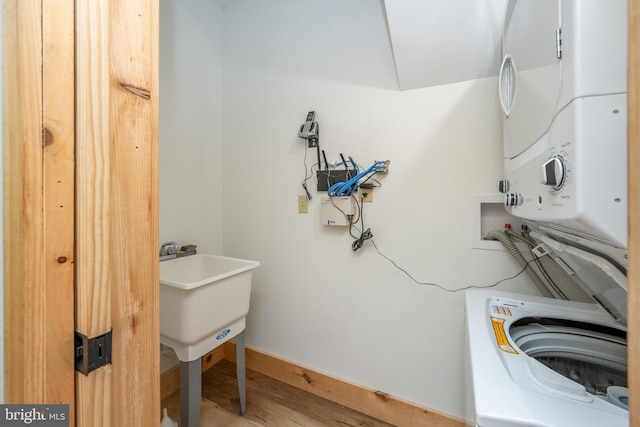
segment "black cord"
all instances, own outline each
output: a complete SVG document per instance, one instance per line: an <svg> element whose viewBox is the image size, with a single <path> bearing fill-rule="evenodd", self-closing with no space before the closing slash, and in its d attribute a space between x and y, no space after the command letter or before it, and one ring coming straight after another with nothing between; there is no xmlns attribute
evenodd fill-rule
<svg viewBox="0 0 640 427"><path fill-rule="evenodd" d="M365 231L363 206L364 208L364 200L362 199L356 203L359 209L359 218L354 221L350 221L349 232L351 236L355 239L352 244L352 249L354 252L362 248L366 241L370 240L379 255L386 259L395 267L403 273L418 285L433 286L447 292L453 293L469 289L481 289L492 288L507 280L511 280L519 276L528 268L530 263L537 261L537 258L528 261L520 271L511 277L504 278L490 285L479 286L471 285L457 289L448 289L436 283L425 282L421 282L414 278L411 274L401 267L394 261L382 253L378 248L373 239L373 235L369 227ZM373 177L375 173L367 178L363 183L370 179L377 183L377 187L381 187L381 183ZM354 227L361 235L355 236L352 231ZM359 221L362 224L360 230L356 225ZM342 213L347 215L338 208Z"/></svg>
<svg viewBox="0 0 640 427"><path fill-rule="evenodd" d="M374 172L374 173L367 177L364 181L359 184L361 186L366 183L370 180L375 182L376 183L371 185L373 185L373 188L378 188L382 186L382 183L378 180L373 177L380 172Z"/></svg>
<svg viewBox="0 0 640 427"><path fill-rule="evenodd" d="M307 179L304 180L302 184L303 189L305 190L307 199L310 200L312 199L312 197L309 191L308 191L306 183Z"/></svg>
<svg viewBox="0 0 640 427"><path fill-rule="evenodd" d="M349 224L350 235L351 234L353 238L354 237L351 233L351 227L353 227L355 223L359 222L361 212L360 207L360 206L356 204L356 206L358 209L358 216L354 221L353 216L354 215L349 215L334 203L333 198L336 197L348 197L346 196L329 196L329 199L334 207L342 213L346 219ZM349 197L356 198L353 194Z"/></svg>
<svg viewBox="0 0 640 427"><path fill-rule="evenodd" d="M313 163L309 169L307 166L307 156L308 148L306 144L305 145L305 154L303 162L305 170L305 176L301 184L306 193L307 200L311 200L312 198L307 186L307 182L313 175L313 167L319 165L319 163L314 164Z"/></svg>
<svg viewBox="0 0 640 427"><path fill-rule="evenodd" d="M350 220L350 224L352 224L356 223L362 219L362 209L361 205L358 205L356 196L353 194L351 194L352 199L354 199L356 203L357 213L358 215L356 219L351 221Z"/></svg>
<svg viewBox="0 0 640 427"><path fill-rule="evenodd" d="M477 289L482 289L491 288L496 286L505 281L514 279L520 275L526 270L530 263L536 260L531 260L527 262L525 266L516 274L510 277L504 278L490 285L478 286L472 285L457 289L449 289L435 283L425 282L421 282L414 278L411 274L401 267L397 265L395 261L383 254L378 248L373 239L371 242L375 248L378 254L386 259L398 269L401 271L417 284L436 287L444 291L452 293L474 288Z"/></svg>
<svg viewBox="0 0 640 427"><path fill-rule="evenodd" d="M361 234L361 230L353 223L351 223L349 229L349 233L352 238L357 239L360 237L358 235L354 235L353 230L354 229L359 233Z"/></svg>
<svg viewBox="0 0 640 427"><path fill-rule="evenodd" d="M359 203L356 199L356 203L359 209L361 228L353 227L361 233L359 237L353 235L350 228L350 235L356 239L352 244L352 249L354 252L360 249L364 245L365 241L373 238L373 235L369 227L365 231L364 218L364 200L361 196Z"/></svg>
<svg viewBox="0 0 640 427"><path fill-rule="evenodd" d="M373 234L369 228L363 232L352 244L352 251L356 251L362 247L365 241L373 238Z"/></svg>

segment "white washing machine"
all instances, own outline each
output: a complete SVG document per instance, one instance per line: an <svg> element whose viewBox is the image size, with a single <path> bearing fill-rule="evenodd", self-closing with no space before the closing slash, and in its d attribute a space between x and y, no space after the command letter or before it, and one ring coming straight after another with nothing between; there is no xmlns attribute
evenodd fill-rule
<svg viewBox="0 0 640 427"><path fill-rule="evenodd" d="M530 296L492 290L475 290L466 292L466 330L476 424L481 427L532 426L628 426L626 336L627 175L626 170L626 68L627 0L508 0L503 33L503 62L499 78L499 94L504 113L504 178L500 184L507 210L530 226L516 241L527 247L530 262L556 299ZM554 260L553 275L534 259ZM564 292L555 280L575 286L580 292ZM566 300L580 293L580 302Z"/></svg>
<svg viewBox="0 0 640 427"><path fill-rule="evenodd" d="M605 311L593 304L556 300L541 297L527 296L504 292L475 290L466 292L467 334L469 342L476 425L480 427L535 426L625 427L629 426L627 376L627 350L625 329L611 319Z"/></svg>
<svg viewBox="0 0 640 427"><path fill-rule="evenodd" d="M541 227L530 234L550 256L554 255L594 299L591 303L570 301L489 290L471 290L466 292L466 332L476 425L481 427L534 426L626 427L629 423L628 408L626 324L626 277L616 256L598 256L587 246L565 244L561 232Z"/></svg>

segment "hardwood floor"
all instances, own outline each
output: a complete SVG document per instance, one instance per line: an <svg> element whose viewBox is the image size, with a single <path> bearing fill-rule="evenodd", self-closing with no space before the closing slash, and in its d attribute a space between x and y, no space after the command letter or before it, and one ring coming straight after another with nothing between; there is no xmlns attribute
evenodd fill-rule
<svg viewBox="0 0 640 427"><path fill-rule="evenodd" d="M352 427L392 427L392 425L301 390L248 369L246 373L247 391L247 413L243 416L238 415L240 405L238 396L235 363L223 360L203 373L202 392L201 427L244 427L275 426L279 427L294 426L314 427L327 426ZM179 391L162 401L162 408L166 407L171 418L179 422Z"/></svg>

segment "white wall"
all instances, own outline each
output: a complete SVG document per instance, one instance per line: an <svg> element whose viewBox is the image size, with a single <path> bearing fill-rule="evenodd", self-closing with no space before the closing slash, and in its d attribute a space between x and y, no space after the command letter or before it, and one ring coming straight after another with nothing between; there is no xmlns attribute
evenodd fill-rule
<svg viewBox="0 0 640 427"><path fill-rule="evenodd" d="M297 129L309 110L315 110L321 129L321 145L333 158L340 152L351 155L366 168L374 160L391 159L390 174L381 178L382 188L375 190L373 203L365 205L365 219L380 250L417 278L453 289L471 285L489 285L520 270L504 252L469 249L470 194L495 192L501 173L501 126L495 78L399 92L381 2L366 0L280 0L276 1L244 0L224 10L224 254L258 260L263 264L256 272L247 329L248 345L316 369L457 417L464 417L464 293L447 293L434 287L417 285L378 254L370 243L354 254L347 229L319 225L319 195L314 190L308 214L297 214L297 198L304 172L305 143L297 137ZM525 277L519 277L496 288L535 293ZM309 159L315 160L315 151L308 151Z"/></svg>
<svg viewBox="0 0 640 427"><path fill-rule="evenodd" d="M222 253L222 64L222 14L218 6L207 0L161 0L160 5L160 235L161 242L176 241L181 245L196 244L201 252Z"/></svg>

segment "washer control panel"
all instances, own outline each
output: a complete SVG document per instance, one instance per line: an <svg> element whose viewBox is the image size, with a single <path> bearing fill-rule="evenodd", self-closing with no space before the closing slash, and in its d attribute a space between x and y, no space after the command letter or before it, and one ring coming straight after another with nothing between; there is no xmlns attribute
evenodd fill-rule
<svg viewBox="0 0 640 427"><path fill-rule="evenodd" d="M516 157L505 159L505 174L501 189L505 190L505 206L513 215L530 220L556 225L560 228L574 231L600 239L619 247L626 247L627 239L626 93L603 96L578 98L561 111L553 121L548 132L526 151Z"/></svg>

